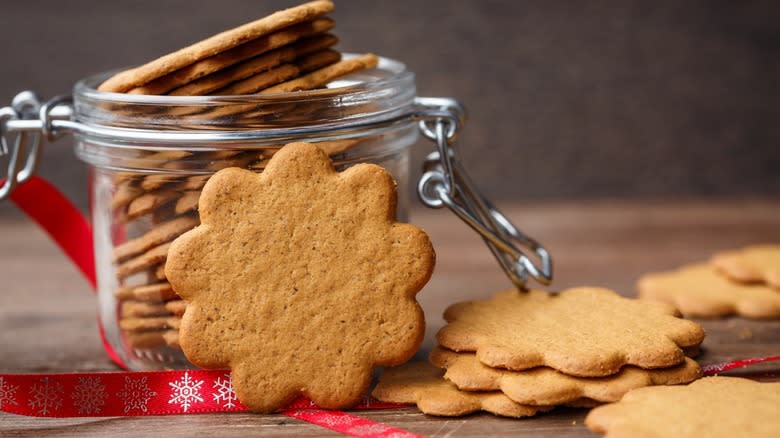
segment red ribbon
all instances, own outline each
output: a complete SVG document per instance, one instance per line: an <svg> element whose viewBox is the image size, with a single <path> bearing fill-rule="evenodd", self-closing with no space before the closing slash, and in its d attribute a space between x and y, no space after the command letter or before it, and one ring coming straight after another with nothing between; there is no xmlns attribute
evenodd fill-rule
<svg viewBox="0 0 780 438"><path fill-rule="evenodd" d="M742 368L747 366L765 362L780 361L780 355L777 356L773 356L743 359L741 359L717 364L713 364L702 367L703 374L707 376L716 375L733 369Z"/></svg>
<svg viewBox="0 0 780 438"><path fill-rule="evenodd" d="M187 370L182 371L128 372L105 372L50 374L0 374L0 410L21 415L43 417L103 417L193 414L224 412L245 412L249 410L236 398L229 370ZM417 436L401 429L343 412L320 409L309 400L302 398L278 413L353 436L394 437L398 436L413 437ZM397 408L402 405L378 402L368 397L355 406L355 410L369 410Z"/></svg>
<svg viewBox="0 0 780 438"><path fill-rule="evenodd" d="M237 399L231 385L229 370L189 370L184 371L132 372L106 372L51 374L0 374L0 411L29 416L50 417L87 417L164 415L248 411ZM14 189L10 199L52 238L80 271L95 291L96 281L91 226L78 209L54 186L42 178L34 176ZM343 412L320 409L307 399L300 399L279 413L349 435L371 437L417 437L410 432ZM97 319L103 345L110 358L123 369L127 367L105 338L103 327ZM402 406L366 399L354 408L359 410L397 408Z"/></svg>
<svg viewBox="0 0 780 438"><path fill-rule="evenodd" d="M90 224L76 207L55 187L43 178L32 176L28 181L16 187L9 197L17 206L21 210L44 230L76 266L89 283L93 290L96 291L96 280L92 228ZM122 369L128 368L106 339L104 329L98 316L98 327L103 346L109 357ZM0 187L6 181L0 179Z"/></svg>

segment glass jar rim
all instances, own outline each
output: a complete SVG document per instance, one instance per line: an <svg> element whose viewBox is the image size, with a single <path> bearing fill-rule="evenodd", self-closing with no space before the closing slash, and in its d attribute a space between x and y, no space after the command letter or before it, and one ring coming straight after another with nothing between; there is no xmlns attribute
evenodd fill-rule
<svg viewBox="0 0 780 438"><path fill-rule="evenodd" d="M405 64L393 59L380 57L377 68L351 74L330 84L328 88L272 94L184 96L148 95L97 91L97 86L114 72L103 72L78 81L74 87L73 117L77 121L88 125L118 128L170 130L253 130L336 124L346 121L391 117L414 103L416 91L413 73L407 70ZM245 114L248 107L259 117L237 119L235 114ZM358 55L344 54L345 60Z"/></svg>

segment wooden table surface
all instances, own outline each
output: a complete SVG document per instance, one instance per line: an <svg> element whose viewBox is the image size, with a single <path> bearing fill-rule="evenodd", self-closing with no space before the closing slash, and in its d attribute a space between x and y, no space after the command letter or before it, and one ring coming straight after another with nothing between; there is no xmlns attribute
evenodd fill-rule
<svg viewBox="0 0 780 438"><path fill-rule="evenodd" d="M734 199L726 200L616 201L509 204L502 206L516 224L545 244L555 259L555 290L578 285L604 285L631 297L635 293L634 282L641 273L672 268L681 264L704 260L715 251L758 242L780 242L780 199ZM23 221L0 221L0 372L58 372L115 369L102 351L96 328L94 299L86 282L36 227ZM165 433L165 437L190 437L194 434L225 436L243 436L261 434L285 436L328 436L336 433L288 417L245 414L220 414L135 418L102 418L38 419L0 413L0 436L134 436ZM432 347L435 333L442 324L441 313L450 302L485 297L510 285L481 242L471 231L446 211L414 210L411 218L430 233L437 251L437 267L433 278L419 296L427 315L428 327L421 357ZM558 409L531 419L511 420L481 414L460 418L434 418L410 408L356 414L427 436L593 436L582 424L588 410ZM740 318L700 320L707 333L699 363L708 364L737 358L780 353L780 321L753 321ZM734 373L769 380L780 380L780 364L766 364Z"/></svg>

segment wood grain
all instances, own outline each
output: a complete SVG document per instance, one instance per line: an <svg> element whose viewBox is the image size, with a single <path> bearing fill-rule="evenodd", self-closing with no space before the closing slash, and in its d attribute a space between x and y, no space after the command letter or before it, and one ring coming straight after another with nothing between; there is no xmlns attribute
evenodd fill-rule
<svg viewBox="0 0 780 438"><path fill-rule="evenodd" d="M758 242L780 242L780 203L778 199L745 199L735 200L615 201L545 203L503 205L506 212L521 228L541 241L553 254L555 262L555 289L587 284L610 287L629 297L635 295L634 282L642 272L667 269L680 264L704 260L715 251ZM0 298L0 372L25 372L107 370L114 369L102 351L95 324L95 302L87 284L39 230L27 222L0 222L0 277L4 282ZM37 419L0 413L0 436L136 436L164 432L169 437L190 437L194 434L225 436L267 435L282 436L328 436L336 433L286 417L243 414L219 414L165 417L90 419ZM421 357L432 347L434 333L442 326L441 312L451 302L485 297L510 285L478 237L446 211L414 210L411 218L431 235L437 252L437 267L433 277L420 296L429 323ZM410 408L356 414L427 436L541 436L574 437L592 436L582 424L587 410L559 409L531 419L507 420L484 414L448 419L428 417ZM699 363L708 364L744 357L780 353L780 321L754 321L738 318L700 320L707 333ZM765 364L731 373L764 380L780 380L780 364Z"/></svg>

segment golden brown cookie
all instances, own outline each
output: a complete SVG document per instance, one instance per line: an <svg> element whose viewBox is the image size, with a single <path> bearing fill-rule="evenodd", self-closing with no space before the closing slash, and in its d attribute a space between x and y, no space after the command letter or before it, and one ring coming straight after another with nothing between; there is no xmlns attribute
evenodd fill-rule
<svg viewBox="0 0 780 438"><path fill-rule="evenodd" d="M218 34L138 67L117 74L102 83L99 87L99 91L116 92L125 92L133 88L144 84L174 71L252 40L298 23L306 22L333 10L333 2L317 0L277 12L257 20Z"/></svg>
<svg viewBox="0 0 780 438"><path fill-rule="evenodd" d="M126 342L136 349L149 349L159 347L166 344L164 336L165 330L155 330L151 331L141 331L123 332L123 336Z"/></svg>
<svg viewBox="0 0 780 438"><path fill-rule="evenodd" d="M515 402L533 405L558 405L570 403L583 398L604 402L618 401L627 391L635 388L654 385L673 385L691 382L701 376L701 369L693 359L685 358L683 364L667 368L647 370L631 366L624 366L618 373L611 376L599 378L583 378L566 375L547 367L538 367L523 371L512 371L489 367L483 364L472 353L457 353L437 346L430 354L430 360L433 365L447 369L444 378L454 383L458 389L470 391L493 391L500 390Z"/></svg>
<svg viewBox="0 0 780 438"><path fill-rule="evenodd" d="M303 56L295 60L295 64L301 73L307 73L332 64L338 62L341 58L341 54L335 50L329 49L325 49L314 53Z"/></svg>
<svg viewBox="0 0 780 438"><path fill-rule="evenodd" d="M165 174L155 174L153 175L148 175L142 178L140 182L140 188L145 192L154 191L171 182L176 181L179 175Z"/></svg>
<svg viewBox="0 0 780 438"><path fill-rule="evenodd" d="M201 153L187 160L174 161L169 163L165 163L162 167L166 169L184 170L185 172L148 175L142 178L140 184L141 188L151 193L166 184L173 183L169 190L175 190L180 188L183 182L190 178L185 171L202 171L206 170L215 171L229 167L245 167L263 154L252 151L247 152L234 150L216 151Z"/></svg>
<svg viewBox="0 0 780 438"><path fill-rule="evenodd" d="M721 275L710 264L695 264L672 271L642 275L638 282L639 298L670 302L679 308L687 317L716 317L734 314L751 318L773 318L780 317L780 291L764 285L747 285L733 282Z"/></svg>
<svg viewBox="0 0 780 438"><path fill-rule="evenodd" d="M780 245L765 244L749 246L740 250L718 253L712 258L712 264L721 272L732 280L744 283L763 283L780 290Z"/></svg>
<svg viewBox="0 0 780 438"><path fill-rule="evenodd" d="M153 274L153 278L158 281L167 281L167 279L165 275L165 264L161 264L155 268Z"/></svg>
<svg viewBox="0 0 780 438"><path fill-rule="evenodd" d="M358 144L364 140L358 139L346 139L344 140L340 140L326 141L317 143L317 146L330 156L341 154L354 147Z"/></svg>
<svg viewBox="0 0 780 438"><path fill-rule="evenodd" d="M551 406L541 407L516 403L499 391L483 392L473 392L461 391L451 383L442 378L443 371L423 362L412 362L393 368L385 369L380 376L378 383L371 395L382 402L416 404L422 413L439 416L461 416L476 412L483 411L506 417L527 417L552 409Z"/></svg>
<svg viewBox="0 0 780 438"><path fill-rule="evenodd" d="M172 162L177 162L191 156L191 152L179 149L171 149L144 153L140 153L137 157L127 160L127 167L138 169L154 169L161 168ZM118 185L123 182L132 180L139 176L139 173L133 172L116 172L114 175L114 183Z"/></svg>
<svg viewBox="0 0 780 438"><path fill-rule="evenodd" d="M182 68L152 81L142 86L134 88L128 91L129 94L141 94L158 95L167 93L173 90L172 95L187 95L187 93L179 91L181 87L213 74L248 59L265 57L266 69L283 62L279 59L282 52L272 50L288 45L303 37L327 31L334 26L334 22L326 18L319 18L311 21L285 28L266 36L260 37Z"/></svg>
<svg viewBox="0 0 780 438"><path fill-rule="evenodd" d="M499 293L489 300L458 303L449 307L443 316L449 323L438 332L437 339L441 345L455 351L475 351L481 362L492 367L522 370L539 366L548 366L569 375L584 377L597 377L615 374L626 364L646 368L662 368L679 364L685 359L682 348L699 345L705 336L702 328L696 323L678 318L676 308L665 303L635 300L622 297L609 289L581 287L554 294L537 290L522 292L511 290Z"/></svg>
<svg viewBox="0 0 780 438"><path fill-rule="evenodd" d="M125 301L121 303L121 313L122 317L138 317L161 316L167 316L172 314L172 312L168 310L164 304L160 303L154 303L139 301Z"/></svg>
<svg viewBox="0 0 780 438"><path fill-rule="evenodd" d="M180 196L178 191L167 189L161 189L151 192L147 192L132 200L128 206L126 216L127 220L131 220L152 212L156 209L174 200Z"/></svg>
<svg viewBox="0 0 780 438"><path fill-rule="evenodd" d="M154 247L140 255L130 259L120 264L116 268L116 275L119 280L123 279L133 274L146 270L159 264L165 262L171 242L169 242Z"/></svg>
<svg viewBox="0 0 780 438"><path fill-rule="evenodd" d="M211 177L210 173L209 175L194 175L187 178L181 184L177 186L177 189L183 191L197 191L202 189L207 181Z"/></svg>
<svg viewBox="0 0 780 438"><path fill-rule="evenodd" d="M153 226L157 226L164 223L169 222L177 216L174 212L175 208L175 200L163 204L158 208L152 211L148 218Z"/></svg>
<svg viewBox="0 0 780 438"><path fill-rule="evenodd" d="M177 201L175 207L175 214L183 214L188 212L197 210L200 193L199 191L185 191L182 195Z"/></svg>
<svg viewBox="0 0 780 438"><path fill-rule="evenodd" d="M131 331L139 331L137 332L170 329L178 329L180 325L180 318L173 316L162 316L158 317L131 317L121 318L119 321L119 326L122 330Z"/></svg>
<svg viewBox="0 0 780 438"><path fill-rule="evenodd" d="M174 315L180 316L184 314L187 306L185 300L172 300L165 303L164 307L166 310Z"/></svg>
<svg viewBox="0 0 780 438"><path fill-rule="evenodd" d="M340 59L340 54L333 50L326 49L297 58L293 63L283 64L245 79L233 83L226 87L217 90L211 93L213 95L234 95L251 94L269 87L280 83L292 78L296 78L302 73L308 72L332 64Z"/></svg>
<svg viewBox="0 0 780 438"><path fill-rule="evenodd" d="M116 190L112 199L111 208L116 209L125 207L138 197L144 193L144 189L137 186L133 180L126 180L116 185Z"/></svg>
<svg viewBox="0 0 780 438"><path fill-rule="evenodd" d="M258 94L266 94L281 93L316 89L324 86L336 79L354 72L366 69L375 68L378 63L378 59L373 53L360 56L344 60L338 62L287 82L282 83L263 90Z"/></svg>
<svg viewBox="0 0 780 438"><path fill-rule="evenodd" d="M429 279L435 262L431 241L421 229L395 221L396 187L392 177L379 166L360 163L338 174L325 154L313 144L291 143L276 153L262 174L234 168L218 171L205 185L199 202L201 225L174 240L164 272L176 291L188 302L180 334L181 347L192 363L205 368L232 368L234 386L240 400L254 411L272 412L302 394L325 408L341 408L355 404L368 387L374 366L399 364L411 357L422 342L424 323L422 311L414 296Z"/></svg>
<svg viewBox="0 0 780 438"><path fill-rule="evenodd" d="M283 64L245 79L233 83L228 86L212 92L211 95L235 95L250 94L269 87L295 77L301 72L294 64ZM223 110L228 111L228 107Z"/></svg>
<svg viewBox="0 0 780 438"><path fill-rule="evenodd" d="M317 146L330 156L333 157L343 153L359 144L364 140L360 139L346 139L344 140L339 140L325 141L316 143ZM276 151L268 151L264 153L264 157L248 165L248 169L259 171L262 171L267 165L269 160ZM336 164L340 164L337 161Z"/></svg>
<svg viewBox="0 0 780 438"><path fill-rule="evenodd" d="M179 338L179 334L178 330L168 330L163 333L162 336L165 342L168 346L173 348L180 349Z"/></svg>
<svg viewBox="0 0 780 438"><path fill-rule="evenodd" d="M742 378L728 377L706 377L686 386L658 386L635 389L626 394L620 402L599 407L591 411L584 421L591 431L604 433L609 438L631 437L660 438L672 437L679 438L697 437L720 438L746 437L755 438L775 438L780 436L780 416L777 411L780 404L780 382L761 383Z"/></svg>
<svg viewBox="0 0 780 438"><path fill-rule="evenodd" d="M170 284L166 282L146 285L123 287L114 292L118 300L135 300L147 302L162 302L173 299L178 298L178 296L173 290Z"/></svg>
<svg viewBox="0 0 780 438"><path fill-rule="evenodd" d="M272 68L278 65L288 63L299 57L331 46L337 43L338 39L330 33L307 38L289 46L281 47L273 51L254 58L191 82L170 92L169 95L205 95L225 87L234 82L242 80Z"/></svg>
<svg viewBox="0 0 780 438"><path fill-rule="evenodd" d="M194 216L181 216L161 224L153 228L145 234L135 239L130 240L118 245L114 249L112 259L113 262L120 262L143 253L153 247L170 241L184 232L193 228L199 224L199 219Z"/></svg>

